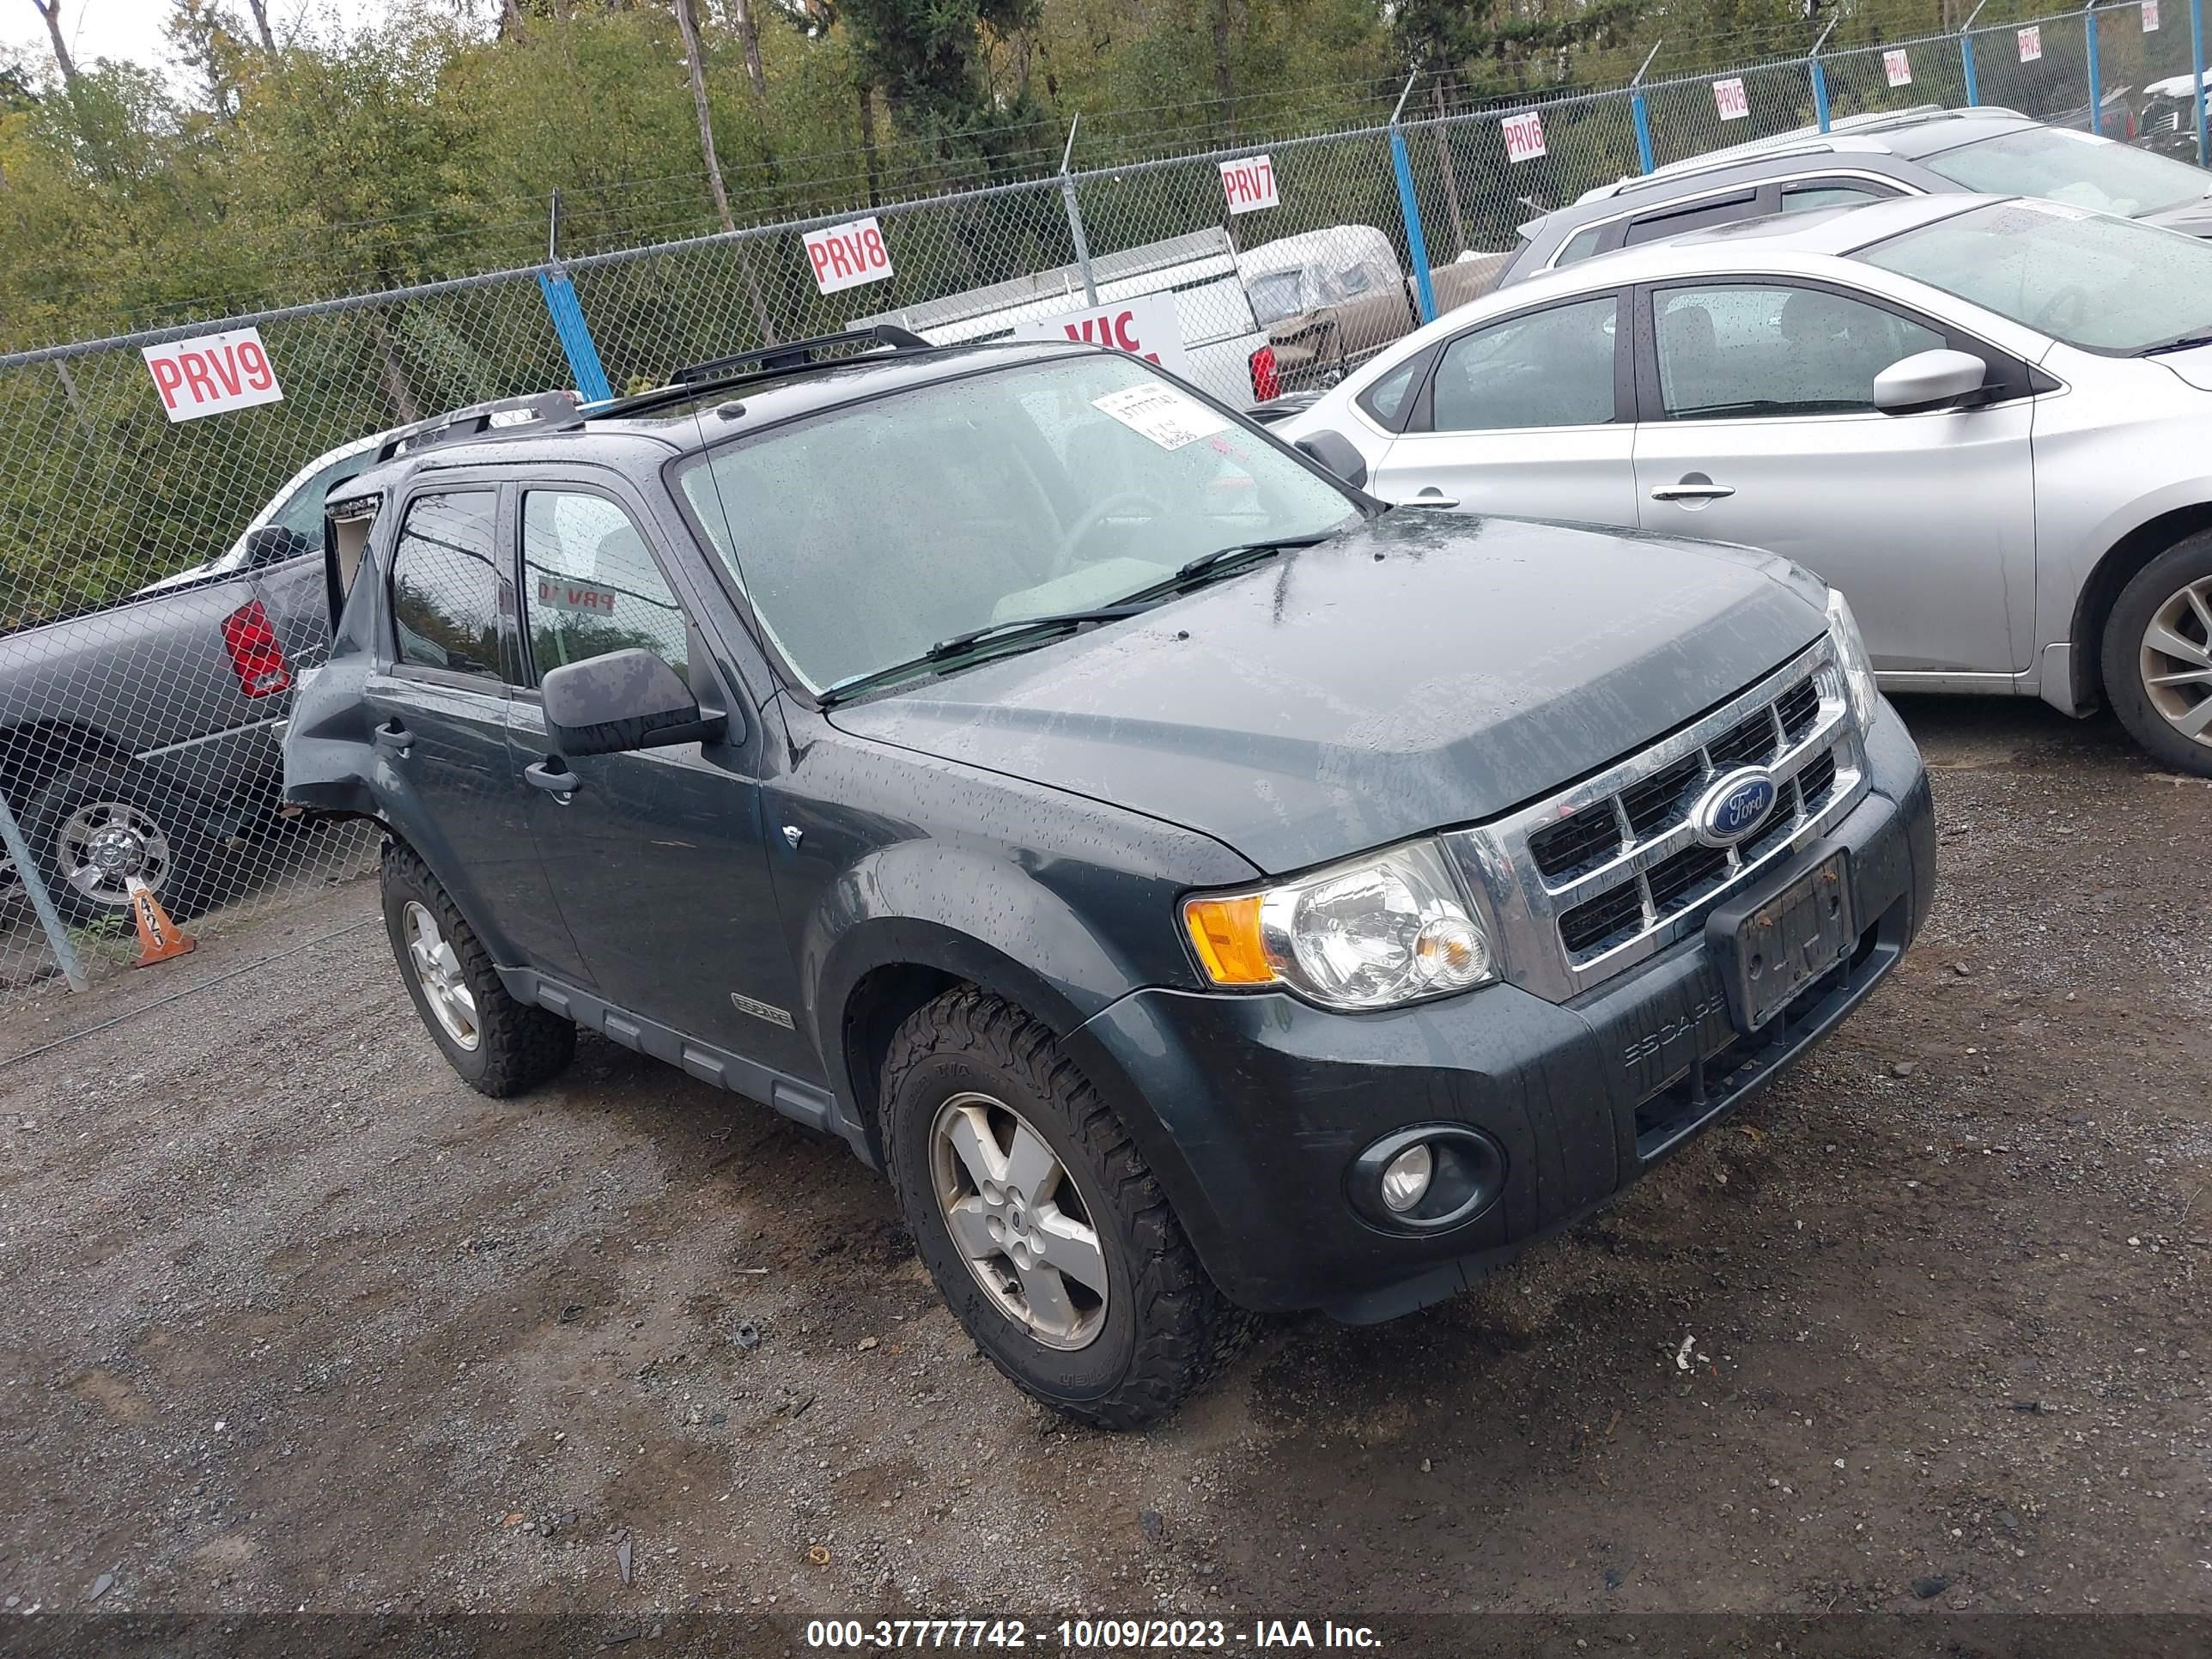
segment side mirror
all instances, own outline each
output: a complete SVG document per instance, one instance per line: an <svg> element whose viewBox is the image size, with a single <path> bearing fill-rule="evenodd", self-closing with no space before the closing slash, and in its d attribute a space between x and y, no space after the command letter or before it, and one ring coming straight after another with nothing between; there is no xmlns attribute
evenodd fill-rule
<svg viewBox="0 0 2212 1659"><path fill-rule="evenodd" d="M1363 489L1369 475L1364 457L1350 441L1334 430L1322 430L1297 440L1295 447L1354 489Z"/></svg>
<svg viewBox="0 0 2212 1659"><path fill-rule="evenodd" d="M544 675L541 690L549 738L564 757L635 750L720 739L727 732L726 715L703 715L690 689L665 661L647 650L632 647L553 669Z"/></svg>
<svg viewBox="0 0 2212 1659"><path fill-rule="evenodd" d="M257 569L312 554L317 550L304 535L281 525L267 525L250 532L244 539L246 568Z"/></svg>
<svg viewBox="0 0 2212 1659"><path fill-rule="evenodd" d="M1951 349L1933 349L1907 356L1879 373L1873 385L1873 403L1882 412L1895 415L1925 411L1949 406L1982 389L1989 369L1984 360L1972 355Z"/></svg>

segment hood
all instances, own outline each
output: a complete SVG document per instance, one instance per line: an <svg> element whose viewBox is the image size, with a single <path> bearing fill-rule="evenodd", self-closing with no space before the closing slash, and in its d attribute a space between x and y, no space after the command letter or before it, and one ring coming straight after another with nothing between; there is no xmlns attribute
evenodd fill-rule
<svg viewBox="0 0 2212 1659"><path fill-rule="evenodd" d="M2212 195L2154 213L2141 216L2141 222L2179 231L2199 238L2212 237Z"/></svg>
<svg viewBox="0 0 2212 1659"><path fill-rule="evenodd" d="M1401 509L1318 547L1291 552L1144 614L902 693L830 711L832 724L856 736L1054 786L1212 835L1269 873L1283 873L1430 830L1479 821L1557 788L1662 734L1778 666L1824 630L1818 585L1782 559L1753 550L1537 522Z"/></svg>
<svg viewBox="0 0 2212 1659"><path fill-rule="evenodd" d="M2150 360L2174 374L2188 385L2198 390L2212 391L2212 345L2163 353Z"/></svg>

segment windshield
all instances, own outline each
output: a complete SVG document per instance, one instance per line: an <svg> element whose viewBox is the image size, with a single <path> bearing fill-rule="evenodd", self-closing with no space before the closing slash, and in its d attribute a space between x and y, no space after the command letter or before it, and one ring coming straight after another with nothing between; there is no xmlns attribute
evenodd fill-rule
<svg viewBox="0 0 2212 1659"><path fill-rule="evenodd" d="M1171 577L1187 562L1228 545L1313 537L1358 516L1352 500L1276 446L1226 419L1132 358L1091 356L1018 365L833 410L725 445L683 465L679 486L714 545L795 674L814 692L921 655L933 645L977 629L1053 613L1108 605Z"/></svg>
<svg viewBox="0 0 2212 1659"><path fill-rule="evenodd" d="M2154 213L2203 198L2212 187L2212 175L2181 161L2070 129L2037 126L2002 134L1923 158L1923 166L1965 189L1982 194L2039 196L2076 206L2131 217Z"/></svg>
<svg viewBox="0 0 2212 1659"><path fill-rule="evenodd" d="M1300 313L1305 308L1302 297L1302 272L1293 270L1265 274L1254 278L1246 285L1254 313L1261 327Z"/></svg>
<svg viewBox="0 0 2212 1659"><path fill-rule="evenodd" d="M2212 245L2176 232L2033 200L2021 200L1975 208L1862 249L1853 257L1962 298L2070 344L2100 351L2127 353L2179 338L2212 325Z"/></svg>

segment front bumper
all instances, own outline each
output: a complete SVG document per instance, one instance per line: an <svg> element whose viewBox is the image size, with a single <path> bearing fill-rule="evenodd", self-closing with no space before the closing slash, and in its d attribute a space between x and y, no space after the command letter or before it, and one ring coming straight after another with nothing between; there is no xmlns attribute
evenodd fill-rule
<svg viewBox="0 0 2212 1659"><path fill-rule="evenodd" d="M1730 1024L1725 992L1702 939L1689 939L1565 1004L1552 1004L1508 984L1388 1014L1330 1014L1286 995L1236 995L1147 989L1121 999L1085 1026L1161 1131L1142 1137L1210 1275L1233 1301L1260 1310L1320 1307L1353 1322L1392 1317L1455 1292L1524 1245L1601 1204L1772 1079L1868 994L1917 935L1933 896L1936 834L1925 771L1901 723L1887 705L1865 741L1872 790L1827 837L1847 850L1860 941L1845 963L1807 989L1753 1046ZM1419 1236L1386 1231L1362 1218L1346 1195L1350 1166L1376 1138L1412 1124L1468 1125L1504 1151L1504 1185L1495 1202L1450 1231Z"/></svg>

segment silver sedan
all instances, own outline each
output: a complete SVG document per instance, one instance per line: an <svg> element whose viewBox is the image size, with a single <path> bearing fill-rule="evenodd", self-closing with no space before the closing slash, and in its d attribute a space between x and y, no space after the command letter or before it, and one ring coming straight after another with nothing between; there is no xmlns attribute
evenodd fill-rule
<svg viewBox="0 0 2212 1659"><path fill-rule="evenodd" d="M1799 560L1841 590L1856 611L1883 684L1890 690L2038 696L2073 714L2108 702L2142 745L2168 767L2212 776L2212 242L2045 200L1947 195L1743 222L1597 258L1463 307L1406 337L1275 428L1384 499L1473 512L1592 521L1758 545Z"/></svg>

